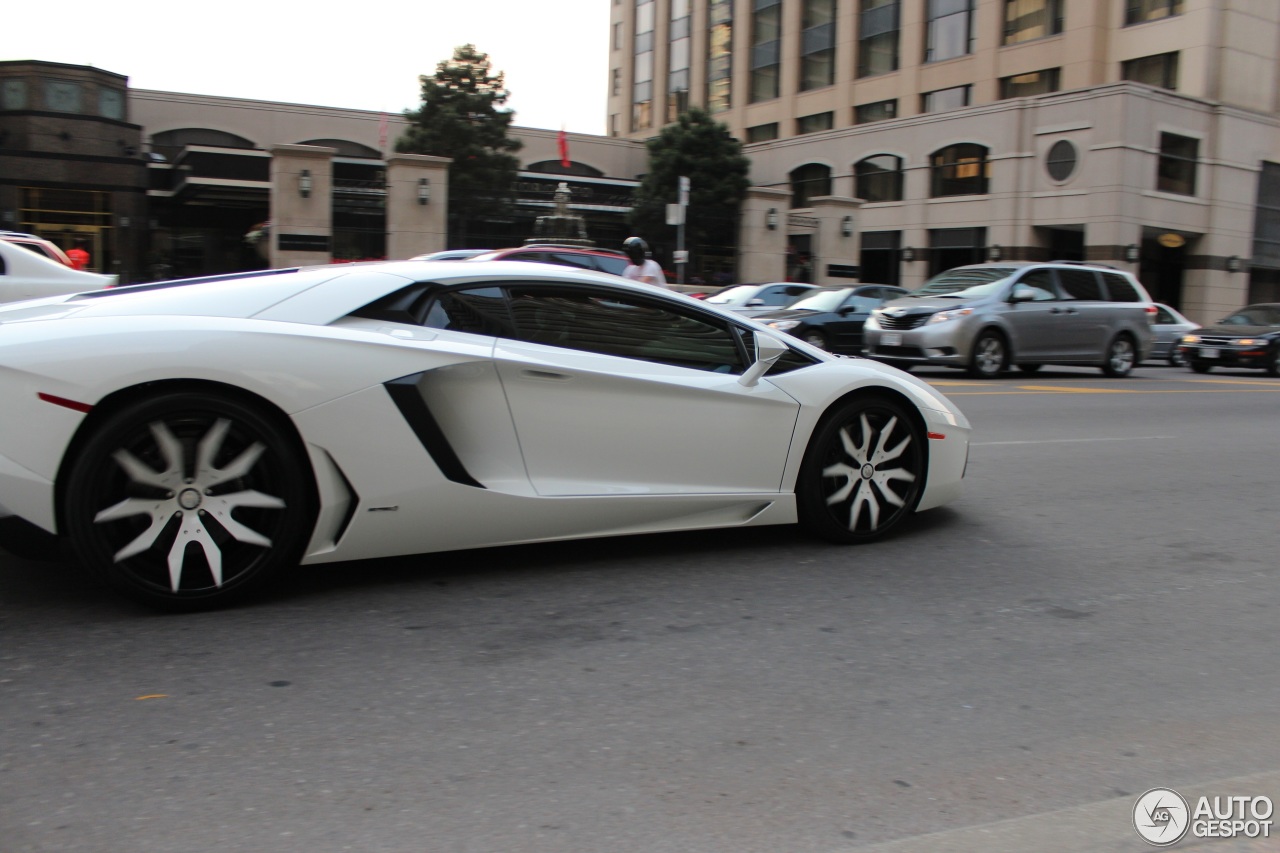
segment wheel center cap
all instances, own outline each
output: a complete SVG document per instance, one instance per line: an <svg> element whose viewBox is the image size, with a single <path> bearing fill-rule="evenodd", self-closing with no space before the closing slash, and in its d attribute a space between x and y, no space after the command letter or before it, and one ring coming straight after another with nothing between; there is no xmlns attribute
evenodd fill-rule
<svg viewBox="0 0 1280 853"><path fill-rule="evenodd" d="M865 479L871 479L875 472L874 466L869 463L862 465L861 476Z"/></svg>
<svg viewBox="0 0 1280 853"><path fill-rule="evenodd" d="M185 510L192 510L198 507L202 501L202 497L199 491L192 488L182 490L178 497L178 502L180 507Z"/></svg>

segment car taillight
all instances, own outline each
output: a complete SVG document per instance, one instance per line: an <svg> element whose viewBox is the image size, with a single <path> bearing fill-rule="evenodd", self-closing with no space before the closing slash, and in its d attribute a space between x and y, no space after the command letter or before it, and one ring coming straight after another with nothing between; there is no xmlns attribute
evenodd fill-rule
<svg viewBox="0 0 1280 853"><path fill-rule="evenodd" d="M1145 306L1145 312L1149 323L1155 324L1156 322L1158 311L1154 304L1149 304Z"/></svg>

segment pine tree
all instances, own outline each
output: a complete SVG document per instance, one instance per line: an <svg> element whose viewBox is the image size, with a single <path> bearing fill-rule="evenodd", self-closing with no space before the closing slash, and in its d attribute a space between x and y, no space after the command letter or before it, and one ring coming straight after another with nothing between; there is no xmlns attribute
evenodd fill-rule
<svg viewBox="0 0 1280 853"><path fill-rule="evenodd" d="M742 145L731 136L726 125L716 122L704 109L692 108L646 143L649 153L648 171L634 195L634 205L629 220L634 231L651 242L674 243L674 228L665 224L666 205L678 201L679 176L690 177L689 205L686 213L686 245L691 251L690 270L707 270L723 261L713 261L711 255L732 259L737 242L738 209L749 185L749 161L742 153Z"/></svg>
<svg viewBox="0 0 1280 853"><path fill-rule="evenodd" d="M514 186L520 161L513 154L522 147L521 141L508 138L508 128L515 113L498 108L508 100L502 71L493 76L489 56L469 44L455 48L451 59L439 62L434 76L421 75L422 102L420 108L403 112L411 127L396 141L396 152L449 157L449 209L451 245L466 245L466 233L480 218L505 216L514 202Z"/></svg>

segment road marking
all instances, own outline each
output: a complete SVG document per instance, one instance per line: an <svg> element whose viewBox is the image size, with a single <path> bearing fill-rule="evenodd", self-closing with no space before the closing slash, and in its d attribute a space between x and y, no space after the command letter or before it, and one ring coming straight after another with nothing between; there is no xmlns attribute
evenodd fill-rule
<svg viewBox="0 0 1280 853"><path fill-rule="evenodd" d="M970 446L1022 445L1069 443L1115 442L1124 441L1155 440L1165 440L1177 438L1176 436L1168 435L1155 435L1151 436L1078 438L1064 439L1029 440L998 441L990 442L972 442Z"/></svg>

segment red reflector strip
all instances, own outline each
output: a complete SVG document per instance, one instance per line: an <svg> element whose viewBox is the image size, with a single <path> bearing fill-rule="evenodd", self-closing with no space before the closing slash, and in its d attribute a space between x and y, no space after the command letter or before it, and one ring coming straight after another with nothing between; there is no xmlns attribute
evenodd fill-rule
<svg viewBox="0 0 1280 853"><path fill-rule="evenodd" d="M927 435L928 438L934 440L942 440L946 438L945 434L933 432L928 432Z"/></svg>
<svg viewBox="0 0 1280 853"><path fill-rule="evenodd" d="M83 413L87 413L93 409L91 405L75 401L46 393L40 392L37 396L41 400L79 412Z"/></svg>

